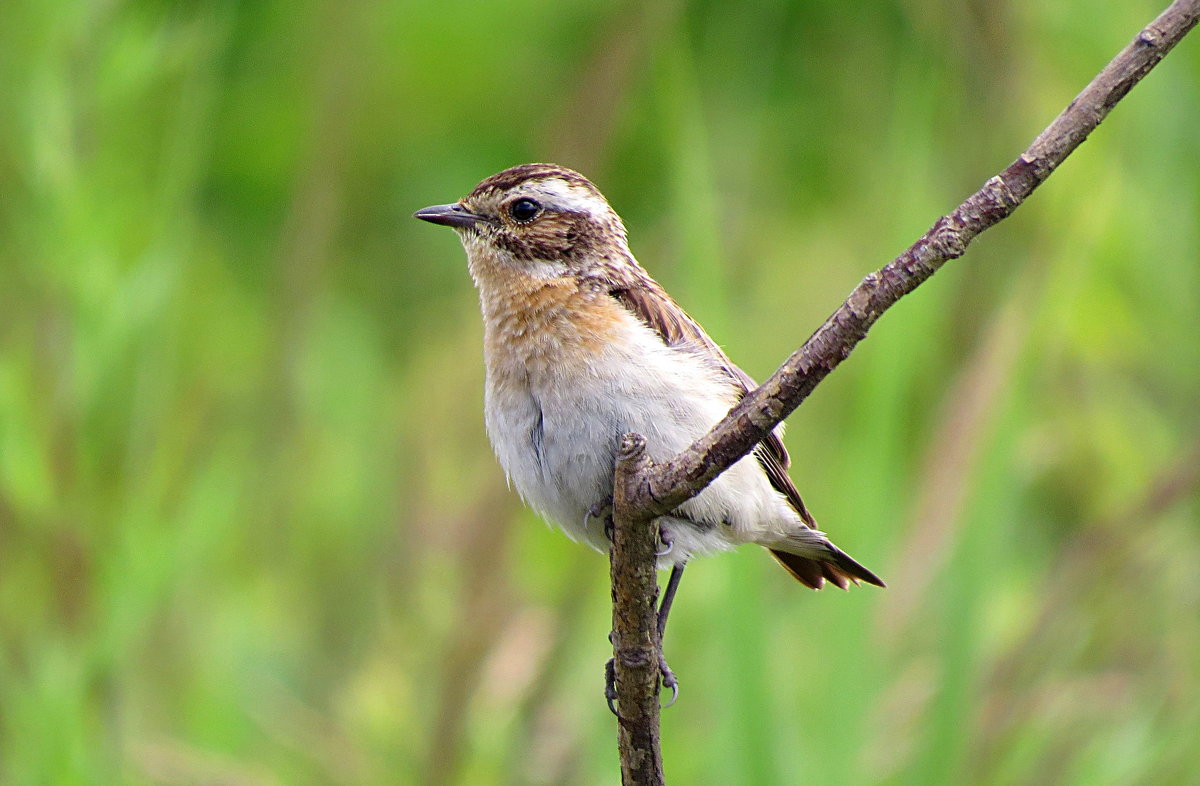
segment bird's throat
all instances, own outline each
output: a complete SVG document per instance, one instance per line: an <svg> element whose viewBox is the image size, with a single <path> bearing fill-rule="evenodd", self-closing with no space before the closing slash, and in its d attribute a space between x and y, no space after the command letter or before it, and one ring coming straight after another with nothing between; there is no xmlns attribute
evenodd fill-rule
<svg viewBox="0 0 1200 786"><path fill-rule="evenodd" d="M533 279L528 277L491 275L484 279L476 276L476 284L480 290L485 334L485 352L493 369L503 368L528 374L559 373L565 368L587 363L609 343L628 315L612 298L591 288L585 288L572 276L549 279Z"/></svg>

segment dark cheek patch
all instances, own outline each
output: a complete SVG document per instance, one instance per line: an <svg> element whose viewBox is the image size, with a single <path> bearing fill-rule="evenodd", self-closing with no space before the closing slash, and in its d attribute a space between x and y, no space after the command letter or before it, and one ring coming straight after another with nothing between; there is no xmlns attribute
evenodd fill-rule
<svg viewBox="0 0 1200 786"><path fill-rule="evenodd" d="M564 212L545 216L527 227L505 230L496 234L495 241L497 246L508 253L515 259L523 261L539 260L550 261L566 261L587 253L595 247L594 234L588 225L587 216L575 213Z"/></svg>
<svg viewBox="0 0 1200 786"><path fill-rule="evenodd" d="M495 245L500 249L506 252L515 259L521 261L528 261L533 259L528 242L521 237L515 236L511 231L503 231L496 234L494 239Z"/></svg>

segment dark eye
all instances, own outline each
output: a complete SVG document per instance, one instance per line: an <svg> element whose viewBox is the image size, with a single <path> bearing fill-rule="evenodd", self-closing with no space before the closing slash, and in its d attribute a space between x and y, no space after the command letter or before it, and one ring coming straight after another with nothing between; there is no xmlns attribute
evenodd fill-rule
<svg viewBox="0 0 1200 786"><path fill-rule="evenodd" d="M521 223L527 223L533 220L537 216L541 209L541 205L535 200L528 198L521 198L514 201L509 208L509 213L516 222Z"/></svg>

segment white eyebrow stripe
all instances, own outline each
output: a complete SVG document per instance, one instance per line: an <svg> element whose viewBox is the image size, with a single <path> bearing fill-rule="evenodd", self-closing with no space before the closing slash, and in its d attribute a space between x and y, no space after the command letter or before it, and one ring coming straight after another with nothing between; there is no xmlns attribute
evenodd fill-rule
<svg viewBox="0 0 1200 786"><path fill-rule="evenodd" d="M606 216L611 210L605 201L585 188L575 186L562 180L554 179L542 181L531 187L530 191L542 197L548 202L558 208L578 212L584 212L596 217Z"/></svg>

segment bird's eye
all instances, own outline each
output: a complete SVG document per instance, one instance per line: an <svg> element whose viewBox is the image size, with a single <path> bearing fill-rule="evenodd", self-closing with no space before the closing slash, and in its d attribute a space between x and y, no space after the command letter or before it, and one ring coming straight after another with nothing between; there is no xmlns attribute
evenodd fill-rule
<svg viewBox="0 0 1200 786"><path fill-rule="evenodd" d="M521 223L527 223L533 220L541 210L541 205L535 200L528 198L521 198L514 201L509 207L509 213L516 222Z"/></svg>

